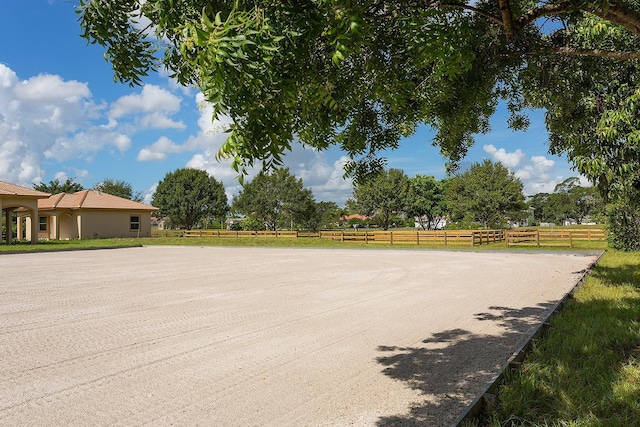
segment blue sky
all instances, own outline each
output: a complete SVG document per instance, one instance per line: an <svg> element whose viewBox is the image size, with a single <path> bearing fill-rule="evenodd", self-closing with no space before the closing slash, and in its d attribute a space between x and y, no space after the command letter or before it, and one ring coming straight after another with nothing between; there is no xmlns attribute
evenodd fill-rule
<svg viewBox="0 0 640 427"><path fill-rule="evenodd" d="M75 0L0 0L0 136L0 179L29 187L36 183L59 179L73 178L88 188L108 178L127 181L149 201L156 185L169 172L186 166L204 169L223 183L230 198L240 190L236 175L227 162L217 162L214 156L226 136L219 133L219 123L211 123L210 108L202 103L202 97L196 89L179 87L165 75L151 75L140 88L114 83L112 71L99 46L89 45L79 35L80 29L74 9ZM513 132L506 127L506 109L501 105L492 120L492 133L478 137L463 164L469 164L486 158L504 163L524 182L526 195L552 191L556 184L576 174L564 159L548 154L548 140L541 111L532 112L529 132ZM336 201L340 206L351 193L351 183L341 178L345 155L337 147L320 153L298 146L285 158L286 165L312 189L317 200ZM402 141L398 150L388 152L388 166L402 169L410 176L417 174L432 175L439 179L445 177L445 161L431 144L433 133L428 127L421 127L415 135Z"/></svg>

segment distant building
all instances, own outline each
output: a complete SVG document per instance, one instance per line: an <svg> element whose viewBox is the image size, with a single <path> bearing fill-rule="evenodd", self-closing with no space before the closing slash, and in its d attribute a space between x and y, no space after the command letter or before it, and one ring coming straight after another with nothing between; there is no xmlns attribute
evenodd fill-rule
<svg viewBox="0 0 640 427"><path fill-rule="evenodd" d="M226 229L230 230L239 225L244 219L245 218L227 218L225 222Z"/></svg>
<svg viewBox="0 0 640 427"><path fill-rule="evenodd" d="M94 190L83 190L72 194L63 193L57 194L38 200L38 220L35 228L38 239L57 240L127 237L151 237L151 215L157 208L130 200ZM18 238L22 239L23 221L26 221L26 239L33 239L32 218L26 209L17 209L18 217Z"/></svg>
<svg viewBox="0 0 640 427"><path fill-rule="evenodd" d="M427 217L414 217L414 224L415 228L419 229L423 229L423 223L425 229L437 230L441 230L445 228L447 224L447 220L446 217L438 217L434 218L434 220L429 222Z"/></svg>

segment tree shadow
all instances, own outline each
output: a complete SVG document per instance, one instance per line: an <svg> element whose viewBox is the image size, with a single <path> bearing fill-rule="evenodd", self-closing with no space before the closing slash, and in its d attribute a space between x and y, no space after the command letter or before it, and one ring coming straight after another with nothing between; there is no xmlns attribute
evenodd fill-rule
<svg viewBox="0 0 640 427"><path fill-rule="evenodd" d="M528 336L533 333L555 303L549 302L537 306L518 309L506 307L490 307L484 312L474 314L475 319L482 322L493 322L502 329L501 333L493 335L485 334L476 334L463 329L452 329L435 333L422 341L422 345L414 347L379 346L377 350L386 354L377 358L377 362L384 366L383 374L404 383L409 387L420 392L424 399L411 405L409 413L382 417L375 424L380 427L403 426L435 426L450 425L464 410L477 395L482 392L500 371L514 352L518 350Z"/></svg>
<svg viewBox="0 0 640 427"><path fill-rule="evenodd" d="M630 285L640 289L640 271L637 264L625 264L627 265L605 266L599 265L594 268L591 273L592 276L600 280L604 283L615 286L624 285Z"/></svg>
<svg viewBox="0 0 640 427"><path fill-rule="evenodd" d="M600 299L576 300L563 312L562 319L556 322L535 350L535 362L526 375L519 371L510 372L502 387L510 397L492 411L483 414L482 420L489 418L507 420L512 419L527 420L527 425L564 425L571 419L578 425L640 426L640 392L634 384L634 374L625 373L627 367L640 365L640 330L637 326L640 321L640 298L630 297L612 300Z"/></svg>

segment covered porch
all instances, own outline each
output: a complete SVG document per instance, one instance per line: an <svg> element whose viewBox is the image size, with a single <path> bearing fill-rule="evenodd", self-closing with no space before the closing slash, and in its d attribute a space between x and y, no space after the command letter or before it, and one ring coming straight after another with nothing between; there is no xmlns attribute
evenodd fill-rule
<svg viewBox="0 0 640 427"><path fill-rule="evenodd" d="M48 198L50 194L2 181L0 181L0 210L3 214L4 220L3 224L4 230L0 238L0 244L11 244L13 239L14 219L14 212L20 211L20 216L26 217L27 231L27 236L32 243L37 243L39 226L38 200ZM22 228L20 222L15 222L18 240L22 238Z"/></svg>

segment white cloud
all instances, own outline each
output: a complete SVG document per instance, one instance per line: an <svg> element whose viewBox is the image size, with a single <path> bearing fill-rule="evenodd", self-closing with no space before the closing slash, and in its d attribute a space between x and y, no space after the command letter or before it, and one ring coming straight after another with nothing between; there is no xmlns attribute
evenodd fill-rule
<svg viewBox="0 0 640 427"><path fill-rule="evenodd" d="M20 81L16 73L4 64L0 64L0 153L0 179L28 186L42 180L46 173L42 166L46 159L62 159L90 157L105 147L113 146L119 150L127 150L129 143L120 134L110 131L92 132L92 120L99 116L103 107L93 102L87 83L63 80L60 76L44 74Z"/></svg>
<svg viewBox="0 0 640 427"><path fill-rule="evenodd" d="M61 161L77 158L81 158L90 161L92 161L96 153L103 149L115 148L117 153L122 153L128 150L131 145L131 139L126 135L97 128L89 128L87 132L80 132L70 135L65 134L56 138L53 142L43 153L45 158L53 159Z"/></svg>
<svg viewBox="0 0 640 427"><path fill-rule="evenodd" d="M174 143L168 139L160 140L149 146L144 147L138 154L138 160L143 161L163 160L167 158L168 154L192 151L201 151L194 154L185 166L207 171L212 176L223 183L230 199L242 189L238 181L238 173L231 168L231 159L216 159L216 155L228 135L223 132L233 122L227 117L221 117L217 120L212 121L213 106L205 102L203 96L200 92L195 98L200 108L200 115L198 120L199 130L198 134L190 137L181 145ZM347 157L342 157L334 161L330 161L325 153L294 143L291 152L286 153L283 157L285 166L289 167L292 173L303 180L305 186L312 189L317 200L335 201L341 206L352 193L352 181L343 179L343 169ZM245 182L250 181L260 170L259 164L249 169Z"/></svg>
<svg viewBox="0 0 640 427"><path fill-rule="evenodd" d="M65 182L69 177L66 172L63 172L61 171L54 174L54 180L56 180L56 179L61 182Z"/></svg>
<svg viewBox="0 0 640 427"><path fill-rule="evenodd" d="M138 152L137 160L142 161L162 161L167 158L167 154L174 153L178 153L184 151L185 147L176 144L166 137L162 137L149 146L143 148Z"/></svg>
<svg viewBox="0 0 640 427"><path fill-rule="evenodd" d="M141 92L121 97L112 104L108 114L109 122L108 127L114 127L118 125L119 120L131 121L135 122L135 128L168 129L172 128L177 129L183 129L187 126L181 121L176 121L170 118L170 115L177 113L180 109L181 98L174 95L170 92L155 85L149 84L143 87Z"/></svg>
<svg viewBox="0 0 640 427"><path fill-rule="evenodd" d="M151 202L154 194L158 185L158 183L154 183L150 188L143 192L143 200L142 202L148 205L151 205Z"/></svg>
<svg viewBox="0 0 640 427"><path fill-rule="evenodd" d="M565 178L557 173L555 169L555 161L544 156L532 156L528 164L515 172L515 176L521 179L525 187L525 194L531 195L543 192L549 193L553 191L556 185Z"/></svg>
<svg viewBox="0 0 640 427"><path fill-rule="evenodd" d="M505 166L511 169L516 168L526 157L522 150L518 149L514 152L509 153L503 148L498 149L492 144L488 144L483 146L484 151L492 156L494 160L500 162Z"/></svg>
<svg viewBox="0 0 640 427"><path fill-rule="evenodd" d="M169 117L180 109L180 98L156 86L145 86L139 94L122 97L116 101L110 110L106 104L95 104L87 83L66 80L56 75L42 74L21 81L16 73L0 62L0 154L0 179L27 186L44 180L47 173L43 165L56 161L61 162L80 159L91 162L101 152L120 157L132 147L132 135L144 128L185 128L184 124ZM63 170L73 173L68 166L63 166Z"/></svg>
<svg viewBox="0 0 640 427"><path fill-rule="evenodd" d="M150 113L165 112L170 113L179 111L180 107L180 98L157 86L149 84L143 87L141 93L123 96L113 103L109 112L109 117L116 119L128 115L140 113Z"/></svg>
<svg viewBox="0 0 640 427"><path fill-rule="evenodd" d="M293 152L284 156L284 164L289 167L292 174L303 180L304 186L311 189L317 201L333 201L340 205L344 205L346 199L352 195L352 182L343 178L343 168L348 158L342 157L331 164L323 153L303 147L299 144L293 144ZM196 154L188 161L186 167L190 167L204 170L211 176L222 182L230 200L241 191L241 186L238 181L238 174L230 166L231 161L223 159L218 161L215 157L215 151L207 150L205 152ZM260 167L255 167L248 170L248 174L245 178L245 182L251 181L259 171Z"/></svg>
<svg viewBox="0 0 640 427"><path fill-rule="evenodd" d="M69 168L68 172L71 172L71 176L67 171L57 171L53 176L54 181L56 179L60 181L60 182L64 182L68 179L72 179L76 182L81 183L83 179L90 177L90 173L86 170L83 169Z"/></svg>
<svg viewBox="0 0 640 427"><path fill-rule="evenodd" d="M173 128L176 129L183 129L187 126L181 121L175 121L163 114L159 113L153 113L142 117L139 121L139 123L142 128L167 129Z"/></svg>
<svg viewBox="0 0 640 427"><path fill-rule="evenodd" d="M543 192L548 193L552 193L556 185L568 177L557 171L556 161L543 155L535 155L527 159L526 153L519 149L513 152L508 152L503 148L498 148L491 144L483 145L483 150L492 157L494 161L498 161L508 168L513 171L515 176L521 180L524 186L524 193L527 195L532 195Z"/></svg>
<svg viewBox="0 0 640 427"><path fill-rule="evenodd" d="M5 89L9 88L15 85L18 80L16 73L4 64L0 63L0 88Z"/></svg>
<svg viewBox="0 0 640 427"><path fill-rule="evenodd" d="M75 103L84 98L89 98L91 94L86 83L74 81L63 81L61 77L56 75L41 74L23 82L15 87L15 93L20 101L37 103L38 104L50 102L58 102L62 100L71 103Z"/></svg>

